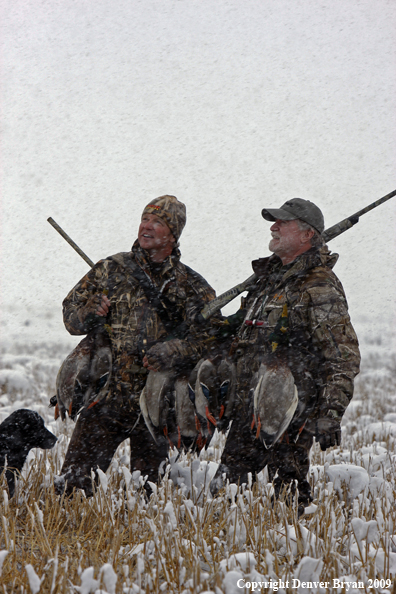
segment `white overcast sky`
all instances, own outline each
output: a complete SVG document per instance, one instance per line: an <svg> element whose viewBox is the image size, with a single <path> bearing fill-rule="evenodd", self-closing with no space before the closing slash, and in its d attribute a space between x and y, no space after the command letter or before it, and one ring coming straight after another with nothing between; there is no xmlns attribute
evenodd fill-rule
<svg viewBox="0 0 396 594"><path fill-rule="evenodd" d="M187 204L188 223L181 239L182 260L202 274L220 293L251 275L250 260L268 255L269 225L260 215L262 207L278 207L289 198L298 196L315 201L323 210L327 227L396 188L395 164L396 148L396 3L392 0L95 0L0 0L1 42L1 270L3 306L60 309L62 299L88 268L45 220L51 215L94 261L118 251L128 251L135 239L142 209L152 198L170 192ZM395 296L395 238L396 198L364 217L357 226L329 245L341 255L335 270L345 286L352 316L393 316Z"/></svg>

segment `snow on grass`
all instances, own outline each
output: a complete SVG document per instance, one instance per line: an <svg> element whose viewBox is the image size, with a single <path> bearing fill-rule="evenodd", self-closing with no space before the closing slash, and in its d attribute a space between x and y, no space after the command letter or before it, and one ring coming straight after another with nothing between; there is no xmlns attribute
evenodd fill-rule
<svg viewBox="0 0 396 594"><path fill-rule="evenodd" d="M371 591L392 592L396 568L396 411L396 349L391 329L380 322L374 325L378 335L372 335L373 324L357 323L363 355L362 371L356 382L355 396L343 420L341 446L322 452L316 444L311 452L312 463L310 475L315 500L300 520L294 506L286 499L271 505L272 486L268 484L266 470L260 473L255 485L227 485L224 495L211 499L208 487L220 459L225 436L216 434L209 448L199 456L171 452L171 465L149 501L145 499L141 474L129 471L129 443L121 444L107 474L100 473L98 490L90 500L80 492L72 499L58 499L52 486L60 469L74 424L54 419L48 403L55 390L56 375L61 362L77 341L60 331L55 316L41 314L34 320L20 314L20 320L3 322L3 340L0 359L0 422L19 407L31 408L44 417L47 427L60 438L52 451L31 451L18 482L15 497L9 500L4 479L0 486L0 570L4 592L85 593L134 594L151 592L232 594L247 591L289 591L294 578L298 592L343 592L338 583L349 583L349 592L360 592L372 585ZM326 588L319 585L321 581L331 584Z"/></svg>

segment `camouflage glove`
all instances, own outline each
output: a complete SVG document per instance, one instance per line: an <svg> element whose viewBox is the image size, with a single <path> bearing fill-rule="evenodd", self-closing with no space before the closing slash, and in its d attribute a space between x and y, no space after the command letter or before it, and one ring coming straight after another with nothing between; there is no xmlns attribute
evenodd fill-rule
<svg viewBox="0 0 396 594"><path fill-rule="evenodd" d="M83 307L78 308L78 317L83 324L88 319L86 318L91 318L96 315L99 305L101 301L102 295L98 293L96 293L89 298Z"/></svg>
<svg viewBox="0 0 396 594"><path fill-rule="evenodd" d="M336 445L340 445L341 441L341 428L340 423L341 419L339 419L329 416L317 419L315 425L315 437L316 441L320 444L321 450L324 451L328 448Z"/></svg>
<svg viewBox="0 0 396 594"><path fill-rule="evenodd" d="M177 349L175 343L179 340L173 340L171 341L158 343L153 346L147 351L146 356L150 367L153 367L157 371L161 371L165 369L169 369L172 367L174 355L177 354Z"/></svg>

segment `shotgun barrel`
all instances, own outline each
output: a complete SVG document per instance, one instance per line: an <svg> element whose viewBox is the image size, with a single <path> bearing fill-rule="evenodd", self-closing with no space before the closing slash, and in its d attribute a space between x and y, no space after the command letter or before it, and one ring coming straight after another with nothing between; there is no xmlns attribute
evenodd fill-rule
<svg viewBox="0 0 396 594"><path fill-rule="evenodd" d="M71 246L86 262L91 268L95 265L90 259L79 247L68 235L50 216L47 220L56 230Z"/></svg>
<svg viewBox="0 0 396 594"><path fill-rule="evenodd" d="M396 195L396 189L394 191L379 199L324 231L322 234L325 244L335 238L359 222L360 217ZM249 278L223 293L207 304L205 306L198 317L202 320L206 320L228 303L250 287L257 279L256 275L252 274ZM56 222L49 216L48 221L89 265L91 268L95 265L88 257Z"/></svg>
<svg viewBox="0 0 396 594"><path fill-rule="evenodd" d="M359 218L363 215L390 199L396 195L396 189L390 193L367 206L359 211L348 217L324 231L322 235L325 243L333 239L359 222Z"/></svg>
<svg viewBox="0 0 396 594"><path fill-rule="evenodd" d="M344 219L323 232L322 234L325 244L335 238L359 222L360 217L396 195L396 189L394 191L379 199L357 212ZM206 305L201 312L201 316L205 320L218 311L225 305L231 301L255 282L257 278L255 274L254 274L241 283L217 297Z"/></svg>

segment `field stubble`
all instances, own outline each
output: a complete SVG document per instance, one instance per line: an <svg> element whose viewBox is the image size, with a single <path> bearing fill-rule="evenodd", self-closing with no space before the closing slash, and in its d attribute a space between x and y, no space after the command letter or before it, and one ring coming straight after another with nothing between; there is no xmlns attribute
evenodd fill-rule
<svg viewBox="0 0 396 594"><path fill-rule="evenodd" d="M311 481L315 498L305 516L298 521L296 510L286 495L272 507L270 501L272 486L267 483L265 471L259 474L257 482L238 488L229 484L223 494L213 500L208 492L208 484L219 460L224 438L217 435L209 449L198 458L188 453L178 459L175 451L164 478L147 502L139 473L130 474L129 466L129 446L126 441L120 446L107 474L100 473L100 483L93 497L87 500L81 492L69 499L59 498L54 491L54 478L59 472L74 423L54 421L48 408L48 399L53 393L57 368L64 354L61 347L49 350L43 346L39 357L32 349L20 347L2 355L0 408L1 420L17 408L25 407L38 411L59 439L54 449L49 451L36 450L30 454L17 485L15 497L9 500L4 476L0 485L0 589L6 594L37 592L56 594L66 592L124 594L175 592L186 594L205 591L230 594L244 590L236 586L239 579L251 582L299 579L362 581L365 587L356 591L396 592L395 586L379 580L394 579L396 572L396 480L395 476L396 446L396 356L379 357L374 353L365 358L352 403L344 417L342 446L323 452L315 445L312 451ZM317 587L307 591L337 591ZM369 590L370 579L379 586ZM289 588L279 588L279 592L292 592Z"/></svg>

